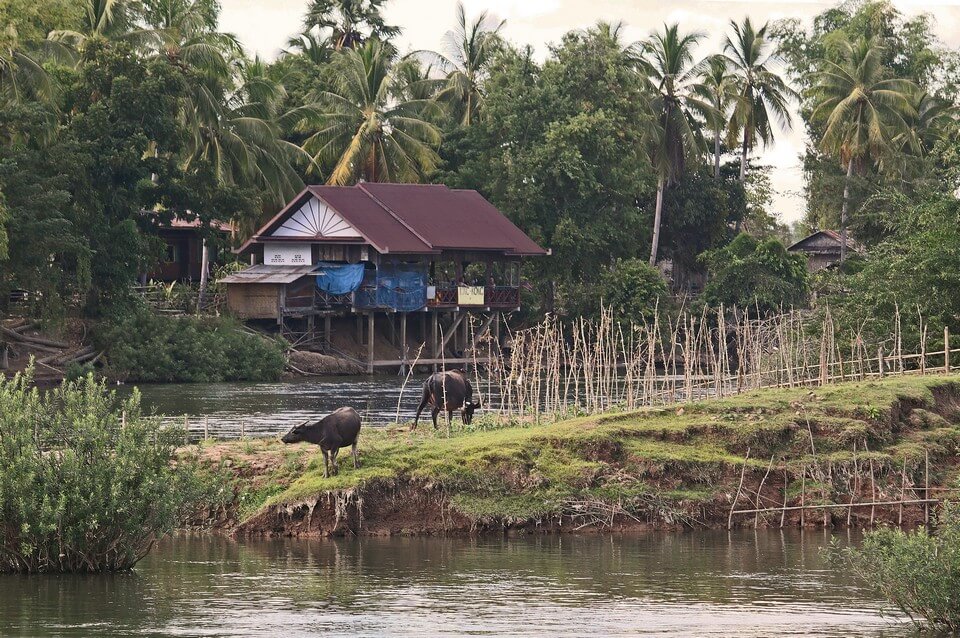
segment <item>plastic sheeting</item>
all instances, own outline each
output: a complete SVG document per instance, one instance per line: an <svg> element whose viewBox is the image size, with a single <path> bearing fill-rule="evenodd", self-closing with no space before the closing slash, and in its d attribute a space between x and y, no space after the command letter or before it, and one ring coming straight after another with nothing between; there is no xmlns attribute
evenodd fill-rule
<svg viewBox="0 0 960 638"><path fill-rule="evenodd" d="M425 307L427 300L427 273L426 266L406 264L387 264L380 265L373 276L369 276L356 297L356 306L366 308L389 308L403 312L415 311Z"/></svg>
<svg viewBox="0 0 960 638"><path fill-rule="evenodd" d="M326 262L319 262L316 283L318 289L333 295L341 295L356 291L360 286L364 276L364 267L363 263L355 264L342 264Z"/></svg>

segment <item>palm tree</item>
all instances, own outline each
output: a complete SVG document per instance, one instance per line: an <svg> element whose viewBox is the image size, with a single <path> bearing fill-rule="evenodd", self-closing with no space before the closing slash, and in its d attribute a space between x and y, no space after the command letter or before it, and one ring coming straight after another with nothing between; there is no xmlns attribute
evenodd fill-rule
<svg viewBox="0 0 960 638"><path fill-rule="evenodd" d="M710 119L716 115L710 104L699 97L704 91L697 80L696 67L692 64L694 47L705 36L699 32L680 34L678 24L665 25L662 31L653 33L643 46L646 56L652 95L648 105L650 118L646 123L643 139L646 151L658 180L652 245L649 264L656 265L659 242L664 190L680 179L689 164L696 163L705 147L698 118Z"/></svg>
<svg viewBox="0 0 960 638"><path fill-rule="evenodd" d="M777 120L781 128L789 128L792 124L788 103L796 94L781 77L771 70L777 56L770 52L771 42L767 35L768 23L756 30L748 17L740 24L730 21L734 37L726 36L724 44L724 50L738 79L738 98L730 121L729 134L731 145L741 142L741 157L740 178L741 182L745 180L747 159L758 139L766 145L773 141L773 128L771 124L771 116Z"/></svg>
<svg viewBox="0 0 960 638"><path fill-rule="evenodd" d="M347 49L336 55L337 81L333 91L323 91L315 96L320 111L312 120L319 128L304 143L303 148L312 155L315 162L325 167L332 166L327 182L331 184L350 184L358 180L375 181L420 181L424 175L435 168L439 159L436 151L442 138L439 128L430 121L431 110L436 110L436 106L431 100L394 98L401 91L400 80L393 72L392 52L379 40L371 39L358 49Z"/></svg>
<svg viewBox="0 0 960 638"><path fill-rule="evenodd" d="M53 83L41 64L39 58L34 52L27 49L19 39L14 25L8 25L6 29L0 33L0 105L18 104L27 101L48 101L52 99L54 90Z"/></svg>
<svg viewBox="0 0 960 638"><path fill-rule="evenodd" d="M728 60L724 56L717 55L708 57L698 66L701 77L701 84L697 88L697 92L700 97L710 104L714 112L708 122L714 134L714 179L720 179L721 140L722 134L728 124L727 116L738 95L736 76L730 73Z"/></svg>
<svg viewBox="0 0 960 638"><path fill-rule="evenodd" d="M850 192L850 184L855 172L872 163L882 169L884 161L897 146L897 141L909 135L910 128L909 121L917 115L912 102L919 89L912 81L900 78L891 78L889 70L881 63L882 49L872 39L860 38L854 43L846 42L841 45L842 56L838 61L824 60L820 71L814 73L814 83L809 91L814 102L813 119L826 123L820 146L822 150L835 156L846 169L841 216L841 264L845 260Z"/></svg>
<svg viewBox="0 0 960 638"><path fill-rule="evenodd" d="M159 51L172 62L188 67L203 74L225 79L231 74L229 59L242 55L241 46L233 35L217 31L218 13L216 5L208 0L142 0L143 20L159 37Z"/></svg>
<svg viewBox="0 0 960 638"><path fill-rule="evenodd" d="M156 41L158 34L154 30L141 28L140 22L145 8L140 0L83 0L80 24L77 30L57 30L50 33L48 38L70 46L81 51L90 39L123 40L130 42L135 46L149 45Z"/></svg>
<svg viewBox="0 0 960 638"><path fill-rule="evenodd" d="M468 24L463 2L457 2L457 25L455 29L447 32L444 38L445 54L426 52L435 59L439 68L447 72L445 86L437 96L438 101L449 106L455 120L464 126L469 126L476 118L483 99L482 82L500 43L499 34L505 24L504 19L497 23L491 23L486 10Z"/></svg>
<svg viewBox="0 0 960 638"><path fill-rule="evenodd" d="M330 41L336 50L359 47L369 38L375 38L384 41L399 34L401 30L397 27L386 25L381 13L381 8L385 0L312 0L304 21L305 31L331 29Z"/></svg>

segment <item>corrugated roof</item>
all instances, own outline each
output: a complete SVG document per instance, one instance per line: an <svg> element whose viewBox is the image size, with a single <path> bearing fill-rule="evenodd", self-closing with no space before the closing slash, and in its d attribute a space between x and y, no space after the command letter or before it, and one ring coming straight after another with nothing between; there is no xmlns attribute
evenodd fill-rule
<svg viewBox="0 0 960 638"><path fill-rule="evenodd" d="M252 243L266 241L276 228L311 195L318 197L334 209L380 253L435 253L445 250L493 251L511 255L543 255L547 253L475 190L453 190L443 185L362 183L351 187L327 186L309 186L264 226L239 250L243 251ZM321 239L303 237L307 241Z"/></svg>
<svg viewBox="0 0 960 638"><path fill-rule="evenodd" d="M302 277L311 273L317 269L317 265L280 265L258 264L249 267L241 271L229 275L221 279L220 283L238 284L273 283L282 284L291 283Z"/></svg>

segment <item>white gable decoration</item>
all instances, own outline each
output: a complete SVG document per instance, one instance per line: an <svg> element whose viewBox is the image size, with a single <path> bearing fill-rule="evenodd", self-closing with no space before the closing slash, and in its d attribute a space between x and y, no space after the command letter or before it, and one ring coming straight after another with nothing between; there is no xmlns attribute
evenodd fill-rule
<svg viewBox="0 0 960 638"><path fill-rule="evenodd" d="M360 238L360 234L338 213L315 197L311 197L301 208L296 211L276 230L271 235L277 237L304 237L314 238L319 237Z"/></svg>
<svg viewBox="0 0 960 638"><path fill-rule="evenodd" d="M310 244L273 242L264 244L264 264L273 265L312 265L312 254Z"/></svg>

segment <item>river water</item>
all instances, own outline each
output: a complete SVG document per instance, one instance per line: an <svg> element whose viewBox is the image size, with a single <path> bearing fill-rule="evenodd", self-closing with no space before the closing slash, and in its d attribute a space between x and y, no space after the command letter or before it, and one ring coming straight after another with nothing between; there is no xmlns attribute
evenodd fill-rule
<svg viewBox="0 0 960 638"><path fill-rule="evenodd" d="M311 636L323 633L350 636L518 635L531 636L912 636L912 627L899 617L881 615L881 604L845 573L832 570L820 550L829 540L827 532L757 531L612 536L456 539L378 538L327 540L236 541L218 536L176 537L164 540L131 574L88 576L0 576L0 636Z"/></svg>
<svg viewBox="0 0 960 638"><path fill-rule="evenodd" d="M265 383L245 382L202 384L145 384L140 387L145 411L165 415L172 421L182 424L186 414L188 425L194 436L203 432L204 420L210 437L233 438L240 436L241 430L248 436L273 436L306 419L324 415L342 406L352 406L360 412L367 426L382 426L396 422L399 401L401 422L413 419L420 397L425 375L413 376L403 390L404 377L391 375L349 377L321 377L294 381ZM485 406L496 405L497 396L488 397L487 386L482 384L481 391ZM124 386L120 390L125 393L133 388Z"/></svg>

